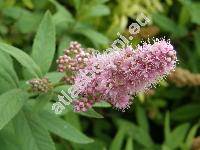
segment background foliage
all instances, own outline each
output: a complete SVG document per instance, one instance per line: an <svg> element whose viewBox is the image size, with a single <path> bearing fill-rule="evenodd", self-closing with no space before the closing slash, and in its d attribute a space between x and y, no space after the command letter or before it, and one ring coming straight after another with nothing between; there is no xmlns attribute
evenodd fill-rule
<svg viewBox="0 0 200 150"><path fill-rule="evenodd" d="M5 150L64 150L68 149L81 150L103 150L107 149L112 150L157 150L187 150L200 148L200 141L198 135L200 135L199 123L200 113L200 103L199 99L200 93L200 78L198 74L200 68L200 1L180 0L175 1L169 0L164 1L158 0L72 0L65 1L63 0L0 0L0 95L0 149ZM191 71L189 73L185 70L181 69L165 82L163 81L160 86L146 93L142 93L135 98L132 107L125 112L121 112L114 110L106 103L102 103L96 104L94 108L85 113L74 113L71 107L67 107L65 112L60 117L52 113L51 108L52 103L56 101L58 92L62 89L66 89L70 86L61 86L45 94L35 95L27 92L29 87L25 83L30 78L48 76L54 84L62 77L62 73L55 72L56 68L55 60L69 44L70 40L76 40L86 47L91 47L102 51L110 45L113 40L117 38L117 32L123 33L123 35L128 35L127 28L130 23L135 22L136 15L141 12L147 14L152 20L151 25L146 27L142 28L140 33L131 41L133 45L138 44L140 41L153 36L170 38L177 51L179 59L178 67L181 67Z"/></svg>

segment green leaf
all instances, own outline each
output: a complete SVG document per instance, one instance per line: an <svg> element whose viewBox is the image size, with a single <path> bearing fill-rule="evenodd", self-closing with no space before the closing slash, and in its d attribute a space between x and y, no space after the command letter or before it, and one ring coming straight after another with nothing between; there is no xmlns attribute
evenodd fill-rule
<svg viewBox="0 0 200 150"><path fill-rule="evenodd" d="M93 44L97 47L100 45L107 45L109 41L107 37L100 33L96 31L95 30L85 26L83 24L79 24L75 27L74 31L78 34L82 34L83 35L92 41Z"/></svg>
<svg viewBox="0 0 200 150"><path fill-rule="evenodd" d="M132 127L132 133L129 133L130 130L126 132L129 132L127 133L131 135L133 139L145 147L150 149L154 145L152 140L150 136L145 130L141 128L136 126L132 126L131 129Z"/></svg>
<svg viewBox="0 0 200 150"><path fill-rule="evenodd" d="M13 66L11 57L7 54L2 51L0 51L0 84L1 82L0 94L14 88L17 88L19 81L19 80Z"/></svg>
<svg viewBox="0 0 200 150"><path fill-rule="evenodd" d="M145 108L143 108L138 104L136 108L137 123L138 123L141 128L143 128L147 133L149 130L148 122L147 118L146 113L144 109Z"/></svg>
<svg viewBox="0 0 200 150"><path fill-rule="evenodd" d="M188 8L186 6L182 6L181 11L179 15L179 21L178 19L179 25L183 26L187 25L185 24L188 23L190 18L190 16Z"/></svg>
<svg viewBox="0 0 200 150"><path fill-rule="evenodd" d="M26 11L22 13L20 17L17 21L15 25L17 29L20 29L18 30L22 33L30 33L35 32L42 17L42 14L37 13L33 13L28 11L26 13Z"/></svg>
<svg viewBox="0 0 200 150"><path fill-rule="evenodd" d="M171 150L171 148L165 145L162 145L162 150Z"/></svg>
<svg viewBox="0 0 200 150"><path fill-rule="evenodd" d="M40 113L40 119L42 124L51 132L65 139L76 143L80 143L84 144L85 143L90 143L94 141L83 134L71 125L58 117L57 118L54 114L47 112L44 111Z"/></svg>
<svg viewBox="0 0 200 150"><path fill-rule="evenodd" d="M172 20L161 14L154 14L153 17L155 24L157 24L162 30L172 32L173 33L175 29L176 25Z"/></svg>
<svg viewBox="0 0 200 150"><path fill-rule="evenodd" d="M85 6L86 6L85 8L80 11L82 12L79 12L79 16L80 16L79 18L83 19L81 18L87 19L91 17L93 17L104 16L110 14L110 10L108 6L100 4L95 5L91 5L91 6L86 4ZM83 12L84 10L84 14Z"/></svg>
<svg viewBox="0 0 200 150"><path fill-rule="evenodd" d="M25 6L31 9L35 8L34 7L33 2L32 4L32 0L22 0Z"/></svg>
<svg viewBox="0 0 200 150"><path fill-rule="evenodd" d="M15 19L19 19L23 14L29 12L27 11L26 10L19 7L7 7L9 8L4 8L2 11L3 15L7 17L9 17Z"/></svg>
<svg viewBox="0 0 200 150"><path fill-rule="evenodd" d="M0 145L1 145L0 149L3 150L20 150L20 148L18 140L15 136L15 133L13 125L13 121L11 121L1 130L0 135Z"/></svg>
<svg viewBox="0 0 200 150"><path fill-rule="evenodd" d="M117 132L117 133L114 138L110 146L110 149L108 150L121 150L124 138L126 134L125 130L122 128L120 128Z"/></svg>
<svg viewBox="0 0 200 150"><path fill-rule="evenodd" d="M12 46L9 45L5 43L0 42L0 50L5 52L11 55L12 56L23 66L35 77L37 77L41 76L41 72L39 67L37 65L32 59L32 58L21 50Z"/></svg>
<svg viewBox="0 0 200 150"><path fill-rule="evenodd" d="M98 113L93 109L92 108L90 109L85 112L79 112L78 114L88 117L93 118L105 118L100 114Z"/></svg>
<svg viewBox="0 0 200 150"><path fill-rule="evenodd" d="M136 141L143 146L149 149L153 147L154 145L154 144L149 134L145 130L140 127L139 127L134 124L124 120L120 119L116 121L118 121L118 126L120 127L122 126L125 130L126 128L126 133Z"/></svg>
<svg viewBox="0 0 200 150"><path fill-rule="evenodd" d="M4 52L0 51L0 64L1 68L5 69L5 70L10 76L15 84L16 85L18 85L19 81L18 77L14 69L11 57L7 54Z"/></svg>
<svg viewBox="0 0 200 150"><path fill-rule="evenodd" d="M14 135L7 132L8 133L2 133L1 131L0 136L0 145L1 145L0 149L3 150L21 150L19 147L19 146L16 139L15 139Z"/></svg>
<svg viewBox="0 0 200 150"><path fill-rule="evenodd" d="M72 41L72 37L71 39L69 36L64 36L60 39L58 49L58 56L65 54L64 53L64 49L68 47L69 47L70 41Z"/></svg>
<svg viewBox="0 0 200 150"><path fill-rule="evenodd" d="M168 140L170 137L170 116L169 112L167 112L165 117L164 130L165 140Z"/></svg>
<svg viewBox="0 0 200 150"><path fill-rule="evenodd" d="M1 66L0 64L1 69L0 67L0 76L1 86L2 84L0 91L3 91L1 93L7 90L9 90L9 88L13 89L11 88L17 88L17 85L11 76L6 70L5 68L1 67Z"/></svg>
<svg viewBox="0 0 200 150"><path fill-rule="evenodd" d="M198 124L197 124L193 126L190 130L187 136L186 141L186 145L188 149L191 148L192 143L196 133L200 125Z"/></svg>
<svg viewBox="0 0 200 150"><path fill-rule="evenodd" d="M82 127L79 117L80 116L75 113L73 112L75 111L70 111L65 114L67 115L64 115L64 120L72 125L72 126L81 131L82 129Z"/></svg>
<svg viewBox="0 0 200 150"><path fill-rule="evenodd" d="M189 128L189 124L188 123L184 123L186 124L183 124L177 127L170 133L169 138L165 141L165 145L167 145L172 149L173 149L177 148L183 144L186 134Z"/></svg>
<svg viewBox="0 0 200 150"><path fill-rule="evenodd" d="M80 33L84 35L92 41L95 46L98 46L102 44L103 45L107 45L108 43L108 38L102 34L92 29L82 29L78 31Z"/></svg>
<svg viewBox="0 0 200 150"><path fill-rule="evenodd" d="M185 105L180 107L173 111L172 112L172 117L170 117L174 120L179 121L184 121L199 117L200 115L200 106L196 104L187 104L189 105Z"/></svg>
<svg viewBox="0 0 200 150"><path fill-rule="evenodd" d="M55 49L55 27L53 22L52 21L51 15L50 12L47 11L44 16L40 24L36 35L34 41L33 45L32 54L31 55L33 59L38 65L41 69L43 74L46 74L48 71L51 65L52 61L54 57Z"/></svg>
<svg viewBox="0 0 200 150"><path fill-rule="evenodd" d="M38 25L40 20L41 20L41 14L39 13L34 13L25 9L22 9L24 8L13 6L15 7L11 7L5 8L3 10L3 14L8 17L12 18L16 20L15 26L20 32L25 33L29 33L35 31Z"/></svg>
<svg viewBox="0 0 200 150"><path fill-rule="evenodd" d="M100 101L102 102L98 102L93 105L93 107L95 107L106 108L111 107L111 104L108 103L104 101Z"/></svg>
<svg viewBox="0 0 200 150"><path fill-rule="evenodd" d="M0 129L1 129L16 115L19 111L23 105L24 103L28 98L28 94L25 92L19 89L14 89L5 93L0 96Z"/></svg>
<svg viewBox="0 0 200 150"><path fill-rule="evenodd" d="M64 75L64 73L58 72L50 72L46 74L45 77L47 77L51 82L52 83L57 83L61 80Z"/></svg>
<svg viewBox="0 0 200 150"><path fill-rule="evenodd" d="M194 1L189 7L190 14L191 16L191 20L192 22L197 24L200 25L200 16L199 18L200 10L200 3L198 2L195 3Z"/></svg>
<svg viewBox="0 0 200 150"><path fill-rule="evenodd" d="M171 35L176 38L177 37L182 37L186 35L187 34L187 30L186 28L182 26L178 26L173 20L168 18L165 16L161 14L154 14L153 17L154 23L160 27L163 31L166 31L174 34Z"/></svg>
<svg viewBox="0 0 200 150"><path fill-rule="evenodd" d="M51 100L53 96L53 91L52 93L51 91L47 93L43 93L38 96L35 100L36 101L35 104L33 108L33 112L38 112L42 110L43 108L43 106L44 108L46 104Z"/></svg>
<svg viewBox="0 0 200 150"><path fill-rule="evenodd" d="M133 143L133 141L131 137L129 137L126 144L125 150L134 150Z"/></svg>
<svg viewBox="0 0 200 150"><path fill-rule="evenodd" d="M200 2L193 2L189 0L178 0L184 5L182 6L187 7L188 10L191 18L191 22L195 23L199 25L200 24L200 20L199 16L200 12ZM188 18L187 16L189 15L187 14L186 18Z"/></svg>
<svg viewBox="0 0 200 150"><path fill-rule="evenodd" d="M38 123L38 118L29 113L21 111L15 118L14 121L14 125L15 131L21 147L21 150L55 150L55 147L53 142L46 128L46 127L40 125L39 121Z"/></svg>
<svg viewBox="0 0 200 150"><path fill-rule="evenodd" d="M54 6L55 4L55 6L57 10L57 11L53 16L53 21L56 25L61 23L64 22L68 22L66 23L73 22L74 20L70 12L64 7L54 0L49 0Z"/></svg>
<svg viewBox="0 0 200 150"><path fill-rule="evenodd" d="M93 17L102 16L110 14L110 11L108 6L104 5L100 5L102 4L98 5L97 5L91 8L88 16Z"/></svg>
<svg viewBox="0 0 200 150"><path fill-rule="evenodd" d="M81 5L81 1L79 0L72 0L74 7L75 5L76 11L79 11L79 9Z"/></svg>

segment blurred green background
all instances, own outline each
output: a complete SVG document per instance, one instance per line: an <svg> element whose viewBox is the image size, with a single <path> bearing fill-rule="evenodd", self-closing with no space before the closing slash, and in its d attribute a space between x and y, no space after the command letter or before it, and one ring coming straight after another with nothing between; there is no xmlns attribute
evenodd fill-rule
<svg viewBox="0 0 200 150"><path fill-rule="evenodd" d="M0 49L10 49L14 53L8 52L12 57L1 51L0 56L0 119L0 150L108 150L200 150L200 130L199 126L200 116L200 20L200 0L188 0L56 0L0 0L0 41L17 47L27 54L32 54L32 47L36 33L46 31L53 35L55 34L48 22L44 26L45 19L44 14L51 17L51 22L55 26L56 34L56 46L56 51L52 58L54 60L47 75L53 79L58 78L59 74L55 73L56 67L55 60L62 54L64 49L68 47L70 41L78 41L85 47L94 48L103 51L110 46L117 37L117 31L128 37L128 26L132 23L136 21L137 14L142 13L151 18L151 24L142 28L140 33L130 42L135 45L152 37L165 37L170 40L176 49L179 61L177 66L177 70L165 81L161 82L157 88L151 90L147 93L140 93L134 100L131 108L123 112L111 108L108 104L104 103L99 104L92 110L86 113L75 113L68 108L60 117L49 114L50 107L46 108L47 112L38 111L34 112L28 108L17 107L19 103L14 103L12 99L21 95L14 92L9 93L9 90L14 89L13 82L15 78L17 86L26 90L25 81L31 77L23 74L27 70L24 70L21 64L27 65L25 56L14 54L15 50L0 43ZM37 107L43 106L43 102L48 96L44 94L39 96L33 96L30 98ZM40 56L47 54L49 51L44 49ZM55 94L50 99L55 102L57 98ZM49 39L48 34L44 34L43 39ZM43 18L43 24L38 28L40 23ZM59 87L57 91L65 87ZM51 105L52 101L47 104ZM14 109L15 113L11 114ZM22 93L21 97L25 97Z"/></svg>

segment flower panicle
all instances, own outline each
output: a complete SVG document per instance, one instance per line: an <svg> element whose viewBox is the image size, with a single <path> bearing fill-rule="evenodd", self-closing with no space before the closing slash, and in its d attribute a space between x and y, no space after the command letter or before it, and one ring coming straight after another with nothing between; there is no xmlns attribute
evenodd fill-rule
<svg viewBox="0 0 200 150"><path fill-rule="evenodd" d="M114 51L104 54L100 54L94 55L87 60L86 66L82 69L80 69L77 75L74 80L75 82L74 86L78 89L79 96L88 99L93 100L93 104L97 101L104 100L108 102L116 108L123 110L129 108L132 102L131 100L131 96L136 95L138 92L145 91L156 85L159 81L167 76L170 72L174 70L177 62L176 52L170 42L163 39L155 39L153 44L147 43L143 43L143 45L138 45L135 50L132 46L128 46L120 51ZM76 108L76 104L73 106Z"/></svg>

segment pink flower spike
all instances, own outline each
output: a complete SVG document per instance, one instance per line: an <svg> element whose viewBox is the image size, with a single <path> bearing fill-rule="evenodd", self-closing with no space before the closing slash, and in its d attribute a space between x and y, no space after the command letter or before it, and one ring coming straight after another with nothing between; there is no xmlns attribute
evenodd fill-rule
<svg viewBox="0 0 200 150"><path fill-rule="evenodd" d="M139 93L139 92L143 92L149 89L156 84L162 79L175 69L177 60L176 52L170 42L163 39L156 39L153 44L147 43L143 43L143 45L138 45L135 50L130 46L127 47L120 51L112 51L108 53L104 54L100 54L94 55L87 60L85 68L80 69L74 80L75 84L74 85L78 90L79 96L90 100L85 100L81 99L75 102L75 107L76 105L80 106L80 101L84 102L84 106L82 110L88 109L96 102L103 100L108 102L116 108L123 110L130 107L132 102L131 97Z"/></svg>

